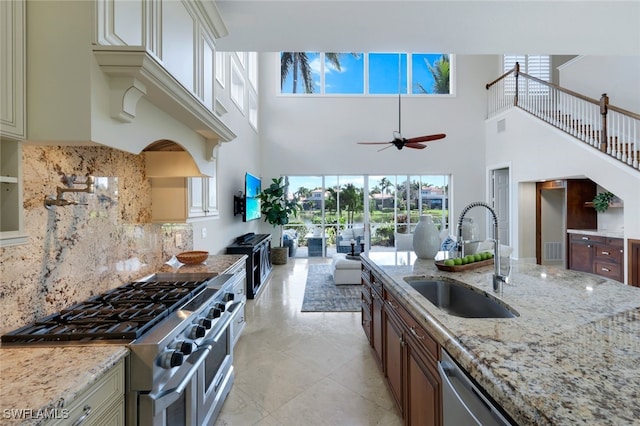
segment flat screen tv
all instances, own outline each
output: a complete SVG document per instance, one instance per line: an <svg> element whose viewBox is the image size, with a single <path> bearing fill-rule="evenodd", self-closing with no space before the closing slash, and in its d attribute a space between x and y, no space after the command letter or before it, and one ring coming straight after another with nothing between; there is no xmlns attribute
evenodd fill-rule
<svg viewBox="0 0 640 426"><path fill-rule="evenodd" d="M261 191L261 179L246 172L245 177L245 206L244 210L243 221L249 221L259 219L261 218L261 207L258 195Z"/></svg>

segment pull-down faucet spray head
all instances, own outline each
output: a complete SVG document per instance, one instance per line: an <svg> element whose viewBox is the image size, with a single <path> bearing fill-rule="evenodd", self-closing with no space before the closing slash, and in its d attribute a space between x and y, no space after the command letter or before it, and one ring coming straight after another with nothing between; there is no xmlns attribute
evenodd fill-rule
<svg viewBox="0 0 640 426"><path fill-rule="evenodd" d="M493 236L492 241L494 244L494 263L493 286L493 290L498 293L502 291L502 283L508 283L509 278L508 275L502 275L500 265L500 246L498 228L498 218L493 208L486 203L482 202L473 202L464 208L461 213L458 222L457 236L458 240L458 247L457 249L460 257L462 254L463 241L462 232L462 225L465 216L470 209L476 207L483 207L489 210L492 216L494 226L493 229Z"/></svg>

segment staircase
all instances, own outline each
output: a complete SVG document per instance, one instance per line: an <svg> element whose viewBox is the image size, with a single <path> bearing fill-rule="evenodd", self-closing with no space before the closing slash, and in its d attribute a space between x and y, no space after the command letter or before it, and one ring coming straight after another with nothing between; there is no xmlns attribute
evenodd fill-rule
<svg viewBox="0 0 640 426"><path fill-rule="evenodd" d="M517 107L612 157L629 167L640 170L640 115L608 104L610 100L605 93L598 101L519 71L519 63L515 67L487 85L488 95L488 118L493 117L513 107Z"/></svg>

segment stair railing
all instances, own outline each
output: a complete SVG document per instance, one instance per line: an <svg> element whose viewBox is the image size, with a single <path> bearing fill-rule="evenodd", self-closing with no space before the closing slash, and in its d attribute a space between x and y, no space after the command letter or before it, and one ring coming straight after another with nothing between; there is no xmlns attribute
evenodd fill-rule
<svg viewBox="0 0 640 426"><path fill-rule="evenodd" d="M518 107L557 128L636 169L639 169L640 143L640 115L611 105L607 95L603 94L600 99L594 99L545 81L520 71L518 62L515 67L486 85L488 92L487 104L488 118L493 117L513 107Z"/></svg>

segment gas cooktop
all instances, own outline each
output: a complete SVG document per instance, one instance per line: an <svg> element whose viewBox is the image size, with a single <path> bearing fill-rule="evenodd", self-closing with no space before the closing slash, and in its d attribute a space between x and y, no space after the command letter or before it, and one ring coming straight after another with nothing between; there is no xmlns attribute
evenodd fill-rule
<svg viewBox="0 0 640 426"><path fill-rule="evenodd" d="M1 337L2 342L11 343L79 342L116 340L121 343L135 340L170 314L189 302L206 288L214 278L211 274L156 274L146 279L129 283L71 306L57 313L39 320L6 334Z"/></svg>

